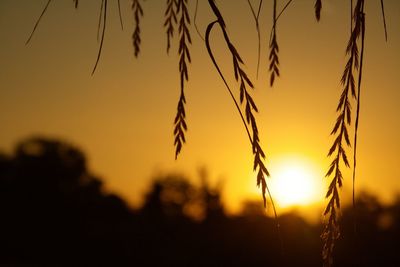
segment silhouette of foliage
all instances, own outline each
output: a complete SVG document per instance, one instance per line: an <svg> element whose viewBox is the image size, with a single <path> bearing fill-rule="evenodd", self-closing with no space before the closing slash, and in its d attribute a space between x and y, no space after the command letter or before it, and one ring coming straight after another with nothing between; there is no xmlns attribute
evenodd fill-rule
<svg viewBox="0 0 400 267"><path fill-rule="evenodd" d="M310 224L294 213L281 214L282 235L285 245L285 257L280 257L277 233L273 230L274 220L265 215L262 202L245 202L241 214L227 216L221 198L222 186L210 186L205 173L201 175L201 183L195 184L181 175L171 174L158 176L149 187L142 206L134 211L117 195L106 192L100 179L92 175L87 166L86 158L83 152L70 144L59 140L37 137L32 137L19 143L12 155L0 154L0 232L2 239L0 243L0 266L30 266L55 265L60 266L83 265L92 266L107 265L130 266L276 266L320 266L322 262L318 254L320 248L319 233L322 226ZM358 196L357 215L363 223L359 225L356 240L353 231L353 208L345 206L339 222L343 232L343 238L337 241L334 266L348 267L353 266L400 266L397 243L400 236L400 198L391 204L385 206L373 195L363 193ZM202 214L198 218L193 214Z"/></svg>
<svg viewBox="0 0 400 267"><path fill-rule="evenodd" d="M1 161L0 181L1 187L0 198L0 207L2 214L0 225L2 239L0 263L25 264L73 264L78 262L89 263L94 259L99 262L111 262L124 254L123 247L113 248L112 243L116 243L119 238L119 221L128 220L132 215L123 200L117 196L103 192L101 180L89 173L87 169L85 156L80 150L66 143L55 140L34 137L24 141L17 145L14 155Z"/></svg>

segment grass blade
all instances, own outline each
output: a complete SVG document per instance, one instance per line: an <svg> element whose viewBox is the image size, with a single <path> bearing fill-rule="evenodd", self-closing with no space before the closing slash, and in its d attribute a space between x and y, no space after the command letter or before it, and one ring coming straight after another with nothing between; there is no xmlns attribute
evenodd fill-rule
<svg viewBox="0 0 400 267"><path fill-rule="evenodd" d="M25 44L26 46L29 43L35 32L43 16L47 10L48 7L52 0L48 0L47 4L45 5L44 9L43 9L41 14L37 20L31 33Z"/></svg>

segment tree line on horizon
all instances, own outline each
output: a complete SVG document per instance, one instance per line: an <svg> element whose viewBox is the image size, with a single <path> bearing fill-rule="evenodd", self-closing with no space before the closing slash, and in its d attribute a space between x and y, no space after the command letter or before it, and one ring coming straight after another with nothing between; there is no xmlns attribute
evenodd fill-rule
<svg viewBox="0 0 400 267"><path fill-rule="evenodd" d="M152 266L157 265L178 266L319 266L323 263L319 255L322 244L319 234L323 226L310 224L295 213L282 214L279 218L281 226L282 245L276 232L274 219L266 216L262 202L247 202L241 213L235 216L227 216L221 199L222 187L210 187L204 174L201 184L196 186L187 179L178 175L167 175L155 178L148 189L143 206L132 210L120 196L105 191L101 180L88 170L85 154L79 149L63 141L37 137L32 137L19 142L11 155L0 154L0 211L2 215L0 222L0 264L19 265L55 264L61 266L110 264L118 266ZM400 260L397 256L397 245L400 234L400 197L391 205L384 205L373 195L366 193L359 197L357 208L357 231L354 237L352 208L345 207L341 218L342 235L338 242L334 266L400 266Z"/></svg>

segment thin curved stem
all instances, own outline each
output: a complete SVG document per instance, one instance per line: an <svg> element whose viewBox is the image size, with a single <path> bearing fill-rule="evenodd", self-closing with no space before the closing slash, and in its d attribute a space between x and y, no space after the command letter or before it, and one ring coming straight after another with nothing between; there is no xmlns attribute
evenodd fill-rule
<svg viewBox="0 0 400 267"><path fill-rule="evenodd" d="M41 14L37 20L31 33L25 44L26 46L29 43L35 32L37 27L38 27L39 23L41 20L43 16L47 10L48 7L52 0L48 0L47 4L45 5L44 9L43 9Z"/></svg>
<svg viewBox="0 0 400 267"><path fill-rule="evenodd" d="M289 0L277 16L276 18L277 22L283 13L288 7L292 2L294 0Z"/></svg>
<svg viewBox="0 0 400 267"><path fill-rule="evenodd" d="M253 144L253 140L252 139L247 125L243 115L240 109L240 107L233 94L229 86L216 61L211 48L209 39L210 37L210 33L215 24L220 22L217 20L212 22L208 25L208 26L206 30L205 39L206 47L209 55L213 63L224 83L232 99L233 100L242 120L249 138L250 143ZM275 204L268 186L267 184L266 187L270 199L274 214L274 216L276 219L278 218ZM277 227L280 232L280 227L279 220L277 223Z"/></svg>
<svg viewBox="0 0 400 267"><path fill-rule="evenodd" d="M97 34L97 40L98 42L100 38L100 34L101 22L103 14L104 0L102 0L101 5L98 21Z"/></svg>
<svg viewBox="0 0 400 267"><path fill-rule="evenodd" d="M242 121L244 125L249 139L252 145L253 141L251 135L245 120L242 112L241 111L240 107L231 90L229 86L226 81L226 80L219 67L216 61L211 48L209 40L210 36L210 33L215 23L218 23L218 20L211 22L208 26L206 30L205 38L205 42L208 53L213 63L224 83L240 115Z"/></svg>
<svg viewBox="0 0 400 267"><path fill-rule="evenodd" d="M260 0L257 14L256 18L258 21L260 13L263 1L264 0Z"/></svg>
<svg viewBox="0 0 400 267"><path fill-rule="evenodd" d="M350 33L351 35L353 28L352 30L353 26L353 0L351 0L350 3Z"/></svg>
<svg viewBox="0 0 400 267"><path fill-rule="evenodd" d="M251 144L254 157L254 162L253 169L258 172L257 177L257 186L261 186L264 205L266 208L266 192L271 200L272 198L271 193L267 187L267 183L265 177L269 177L270 175L262 160L265 160L265 154L261 148L257 124L253 112L259 112L253 100L246 89L246 83L250 88L254 88L254 86L243 70L241 68L241 64L244 64L238 52L230 40L226 30L226 26L223 18L218 8L215 3L215 0L208 0L209 5L217 19L217 20L208 25L206 33L206 43L208 52L211 52L210 56L220 75L223 76L213 56L209 42L209 35L215 23L218 23L221 29L227 45L232 55L235 77L236 81L240 82L240 100L241 104L245 100L247 124L242 116L242 120L246 126L247 133L249 134L249 139ZM279 220L277 216L276 209L274 208L275 221L279 230L279 228ZM253 137L252 139L246 124L251 125ZM280 231L278 231L278 235L281 245L283 241ZM235 105L239 111L240 107L235 99ZM234 99L233 94L230 92L233 99ZM227 84L224 78L223 79L225 84Z"/></svg>
<svg viewBox="0 0 400 267"><path fill-rule="evenodd" d="M255 20L256 22L257 20L257 14L256 16L255 11L250 1L251 0L247 0L249 6L251 10L253 17Z"/></svg>
<svg viewBox="0 0 400 267"><path fill-rule="evenodd" d="M102 3L102 9L104 5L103 23L102 34L99 48L96 61L93 69L91 75L93 75L96 70L100 57L101 56L104 39L106 27L107 8L107 0L103 0Z"/></svg>
<svg viewBox="0 0 400 267"><path fill-rule="evenodd" d="M259 24L259 16L262 5L263 0L260 0L258 9L257 14L256 14L254 9L250 2L250 0L247 0L254 18L256 24L256 28L258 36L258 50L257 67L256 78L258 79L260 63L261 53L261 38Z"/></svg>
<svg viewBox="0 0 400 267"><path fill-rule="evenodd" d="M289 0L277 16L276 15L275 23L274 23L270 33L270 43L272 38L273 32L275 28L276 23L284 12L289 6L293 1L294 0Z"/></svg>

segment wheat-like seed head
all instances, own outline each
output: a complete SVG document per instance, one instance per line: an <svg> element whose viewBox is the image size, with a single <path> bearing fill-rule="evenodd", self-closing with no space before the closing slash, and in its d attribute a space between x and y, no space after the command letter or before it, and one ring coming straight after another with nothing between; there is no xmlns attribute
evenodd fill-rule
<svg viewBox="0 0 400 267"><path fill-rule="evenodd" d="M252 132L252 149L254 156L253 170L257 172L257 186L261 186L264 205L266 205L266 196L267 186L265 176L269 176L269 173L264 163L265 158L265 154L260 144L259 134L256 119L254 113L258 113L258 109L255 102L248 91L248 87L254 88L254 86L246 73L243 69L241 65L245 64L244 63L234 46L230 42L228 46L233 58L234 75L237 82L239 82L240 102L242 104L246 107L244 108L245 112L246 122L251 130Z"/></svg>
<svg viewBox="0 0 400 267"><path fill-rule="evenodd" d="M358 0L354 13L354 24L346 50L348 58L341 80L343 90L337 108L338 116L335 124L331 132L332 135L336 135L334 142L329 151L328 156L335 155L326 174L326 178L333 176L326 195L329 200L323 215L328 217L323 230L321 237L323 241L323 247L322 254L324 266L332 266L332 258L334 246L336 241L339 237L340 232L338 222L338 211L340 208L340 202L339 189L343 183L343 176L340 167L342 162L346 167L350 167L345 147L350 147L351 145L347 127L351 125L351 107L350 100L356 98L355 81L355 74L359 67L359 60L357 40L359 39L362 25L361 9L363 5L363 0Z"/></svg>
<svg viewBox="0 0 400 267"><path fill-rule="evenodd" d="M276 76L280 77L279 66L279 59L278 55L279 51L279 47L277 41L276 29L277 27L277 21L276 10L277 0L274 0L273 5L273 26L272 37L270 41L269 48L270 48L269 61L270 61L269 68L270 73L271 71L270 82L270 86L272 87L274 83Z"/></svg>
<svg viewBox="0 0 400 267"><path fill-rule="evenodd" d="M175 118L174 121L175 126L174 131L175 141L174 139L174 144L176 147L175 158L177 159L178 155L181 151L183 145L186 141L185 137L185 133L187 130L187 126L185 120L186 116L185 109L185 105L186 101L183 90L182 92L181 90L180 100L179 98L177 109L177 113Z"/></svg>
<svg viewBox="0 0 400 267"><path fill-rule="evenodd" d="M167 42L167 52L168 54L171 46L171 40L173 37L174 32L174 28L177 22L176 12L177 4L176 0L167 0L167 5L165 13L165 18L164 27L166 28Z"/></svg>
<svg viewBox="0 0 400 267"><path fill-rule="evenodd" d="M179 16L179 25L178 29L180 37L179 43L179 47L178 51L180 58L179 63L180 81L180 85L181 93L180 98L178 102L177 113L174 122L174 133L175 139L174 143L176 147L175 157L177 158L178 155L181 151L183 145L186 141L185 137L185 133L187 130L187 125L185 121L186 114L185 113L185 106L186 100L184 94L185 81L188 81L188 68L187 66L191 61L190 53L188 45L191 44L191 39L189 30L190 20L187 4L187 0L177 0L177 9L176 11Z"/></svg>
<svg viewBox="0 0 400 267"><path fill-rule="evenodd" d="M143 15L143 10L140 3L140 0L132 0L132 9L134 16L135 24L135 28L132 36L134 51L135 58L136 56L137 58L140 52L141 37L140 35L141 31L140 30L140 20Z"/></svg>

